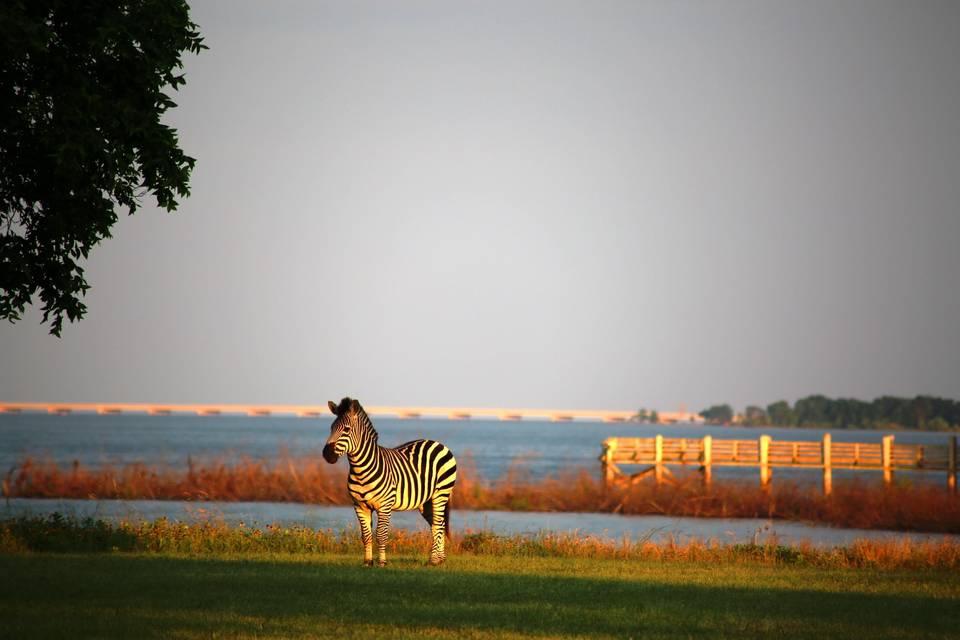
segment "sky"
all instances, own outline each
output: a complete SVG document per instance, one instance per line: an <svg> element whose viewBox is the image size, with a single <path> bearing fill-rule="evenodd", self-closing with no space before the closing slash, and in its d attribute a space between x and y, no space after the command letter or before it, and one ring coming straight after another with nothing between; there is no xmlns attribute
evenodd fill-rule
<svg viewBox="0 0 960 640"><path fill-rule="evenodd" d="M197 159L190 197L171 215L151 203L119 222L86 263L88 314L55 339L32 310L18 325L0 325L0 401L178 402L319 404L348 395L370 404L672 410L728 402L739 408L818 393L847 397L929 394L960 398L960 3L951 1L675 2L196 2L190 4L210 51L185 58L187 81L166 121L179 129L182 148Z"/></svg>

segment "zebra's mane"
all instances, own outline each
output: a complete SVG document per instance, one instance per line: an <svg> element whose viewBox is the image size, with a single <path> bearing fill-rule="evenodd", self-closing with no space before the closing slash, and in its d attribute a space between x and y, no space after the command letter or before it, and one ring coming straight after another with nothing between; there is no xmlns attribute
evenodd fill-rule
<svg viewBox="0 0 960 640"><path fill-rule="evenodd" d="M358 420L358 424L364 427L368 430L370 436L374 441L378 441L378 434L370 418L358 400L348 397L344 397L337 408L337 415L339 416L350 410L355 405L356 413Z"/></svg>
<svg viewBox="0 0 960 640"><path fill-rule="evenodd" d="M339 416L343 414L346 410L350 408L351 404L354 401L349 397L344 397L340 402L335 413Z"/></svg>

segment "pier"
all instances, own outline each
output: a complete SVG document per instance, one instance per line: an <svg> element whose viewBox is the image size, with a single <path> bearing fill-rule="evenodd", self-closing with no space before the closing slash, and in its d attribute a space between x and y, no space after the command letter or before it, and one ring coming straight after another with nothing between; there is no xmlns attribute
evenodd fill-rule
<svg viewBox="0 0 960 640"><path fill-rule="evenodd" d="M831 495L833 486L833 469L841 469L882 471L884 484L891 484L896 470L946 472L948 489L955 494L957 489L958 436L950 436L947 445L897 444L893 435L884 436L880 443L861 443L833 442L829 432L820 441L776 441L764 434L755 440L714 439L711 435L700 438L665 438L661 435L651 438L609 438L604 441L601 457L604 481L608 485L630 485L652 476L657 484L662 484L671 474L667 465L694 465L700 470L704 484L711 484L713 467L758 467L761 486L768 487L772 480L774 467L821 469L824 494ZM637 473L626 474L620 465L650 465Z"/></svg>

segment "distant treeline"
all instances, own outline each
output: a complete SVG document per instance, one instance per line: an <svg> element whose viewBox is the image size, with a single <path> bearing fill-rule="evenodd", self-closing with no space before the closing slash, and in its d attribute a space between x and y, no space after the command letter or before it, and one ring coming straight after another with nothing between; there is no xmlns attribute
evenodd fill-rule
<svg viewBox="0 0 960 640"><path fill-rule="evenodd" d="M918 396L911 398L884 396L869 402L848 398L831 399L823 395L812 395L800 399L793 405L783 399L763 407L753 405L747 406L742 414L736 414L729 404L714 405L700 412L707 422L717 424L738 424L750 426L806 427L840 429L848 428L865 429L898 429L903 428L936 431L960 429L960 402L948 399L930 396Z"/></svg>

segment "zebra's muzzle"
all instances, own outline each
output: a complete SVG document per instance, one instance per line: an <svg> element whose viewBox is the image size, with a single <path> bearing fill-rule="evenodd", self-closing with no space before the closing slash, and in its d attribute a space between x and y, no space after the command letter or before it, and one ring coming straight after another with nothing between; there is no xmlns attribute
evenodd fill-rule
<svg viewBox="0 0 960 640"><path fill-rule="evenodd" d="M332 464L336 463L339 457L335 452L333 444L326 444L322 451L322 454L324 458L328 463Z"/></svg>

